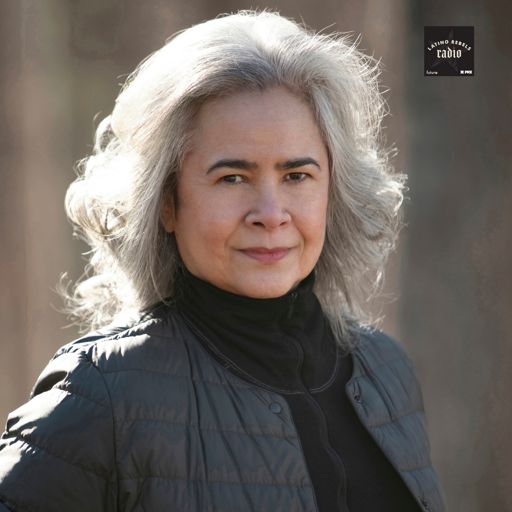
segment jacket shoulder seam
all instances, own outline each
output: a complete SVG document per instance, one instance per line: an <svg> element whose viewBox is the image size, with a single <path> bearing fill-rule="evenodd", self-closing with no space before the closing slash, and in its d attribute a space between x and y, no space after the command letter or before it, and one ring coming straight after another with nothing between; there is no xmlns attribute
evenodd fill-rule
<svg viewBox="0 0 512 512"><path fill-rule="evenodd" d="M109 340L119 340L146 334L150 334L143 331L130 333L129 331L139 328L145 324L149 325L152 322L156 324L162 321L162 318L148 318L138 323L128 326L122 330L110 333L109 332L103 333L100 331L87 334L66 344L56 351L52 359L60 356L60 355L72 352L81 352L85 353L86 348L93 346L97 346L98 342L101 342ZM91 364L95 364L93 361L88 359ZM160 336L157 334L151 334L153 336Z"/></svg>

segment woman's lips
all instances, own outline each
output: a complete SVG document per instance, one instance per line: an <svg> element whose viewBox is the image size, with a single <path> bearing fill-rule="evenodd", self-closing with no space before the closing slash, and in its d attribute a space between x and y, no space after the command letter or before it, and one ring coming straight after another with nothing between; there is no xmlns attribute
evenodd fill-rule
<svg viewBox="0 0 512 512"><path fill-rule="evenodd" d="M254 248L243 249L242 252L248 256L261 262L266 263L272 263L280 260L286 256L290 252L291 248L282 247L270 249L258 247Z"/></svg>

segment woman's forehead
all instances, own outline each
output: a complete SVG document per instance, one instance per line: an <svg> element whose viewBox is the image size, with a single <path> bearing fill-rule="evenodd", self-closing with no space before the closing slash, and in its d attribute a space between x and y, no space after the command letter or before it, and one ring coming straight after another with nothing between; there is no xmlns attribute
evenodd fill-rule
<svg viewBox="0 0 512 512"><path fill-rule="evenodd" d="M267 139L281 132L281 138L295 139L306 130L310 135L319 131L317 122L309 105L286 89L275 87L264 91L243 91L205 103L200 109L194 123L192 134L192 138L204 142L204 138L210 138L210 142L219 141L223 143L249 143Z"/></svg>

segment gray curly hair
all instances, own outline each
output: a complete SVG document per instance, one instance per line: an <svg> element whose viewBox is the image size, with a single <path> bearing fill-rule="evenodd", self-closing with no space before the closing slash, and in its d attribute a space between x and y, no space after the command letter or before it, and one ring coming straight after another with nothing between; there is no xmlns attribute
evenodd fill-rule
<svg viewBox="0 0 512 512"><path fill-rule="evenodd" d="M389 163L390 150L385 148L380 127L387 107L378 86L379 63L358 50L347 34L324 34L316 33L274 12L247 10L209 20L179 33L139 65L128 78L119 95L112 113L100 123L97 129L93 154L78 163L79 177L68 187L65 210L79 233L92 248L85 274L70 293L65 293L69 312L84 328L94 328L144 310L156 302L173 297L176 271L180 261L174 237L164 230L159 219L164 197L174 197L180 169L198 111L205 102L244 89L262 89L281 84L306 99L314 113L328 150L331 176L325 244L316 267L315 291L341 346L350 344L353 325L371 323L364 306L381 288L384 264L395 243L401 225L399 209L403 199L404 175L394 173Z"/></svg>

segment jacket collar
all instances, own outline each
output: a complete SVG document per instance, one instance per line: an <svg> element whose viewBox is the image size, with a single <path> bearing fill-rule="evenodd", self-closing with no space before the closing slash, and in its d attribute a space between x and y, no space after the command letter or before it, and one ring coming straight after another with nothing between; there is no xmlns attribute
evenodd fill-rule
<svg viewBox="0 0 512 512"><path fill-rule="evenodd" d="M336 364L336 346L326 318L314 291L315 269L293 289L281 297L266 299L259 299L233 294L195 276L182 266L176 281L176 306L209 351L226 366L230 367L242 377L280 392L300 392L306 387L311 390L318 389L326 385L333 376Z"/></svg>

